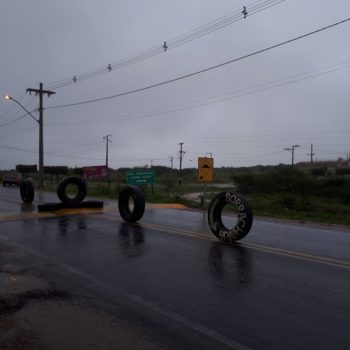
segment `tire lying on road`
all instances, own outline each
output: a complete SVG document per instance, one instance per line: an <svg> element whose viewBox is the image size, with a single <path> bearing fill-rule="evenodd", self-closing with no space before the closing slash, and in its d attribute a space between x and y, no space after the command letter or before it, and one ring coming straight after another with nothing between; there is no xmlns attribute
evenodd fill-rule
<svg viewBox="0 0 350 350"><path fill-rule="evenodd" d="M38 204L38 211L43 212L54 211L58 210L63 209L65 208L64 204L60 202L56 203L44 203Z"/></svg>
<svg viewBox="0 0 350 350"><path fill-rule="evenodd" d="M20 194L21 198L24 203L32 203L34 199L34 187L31 181L29 180L22 180L20 183Z"/></svg>
<svg viewBox="0 0 350 350"><path fill-rule="evenodd" d="M246 236L249 232L251 228L253 220L253 213L251 207L246 199L241 194L230 192L223 192L216 195L212 200L208 208L208 222L211 230L222 242L229 243L239 240ZM233 206L237 214L237 220L235 226L232 228L228 228L223 224L222 215L223 211L226 206Z"/></svg>
<svg viewBox="0 0 350 350"><path fill-rule="evenodd" d="M81 207L84 208L99 209L103 208L104 204L104 202L99 200L89 200L81 203Z"/></svg>
<svg viewBox="0 0 350 350"><path fill-rule="evenodd" d="M56 190L58 198L60 199L62 203L68 207L79 207L80 204L84 199L86 197L87 191L86 183L81 178L75 177L68 177L64 179L58 184L57 189L58 190ZM69 185L73 185L77 187L77 194L73 197L69 196L67 193L67 188Z"/></svg>
<svg viewBox="0 0 350 350"><path fill-rule="evenodd" d="M127 186L119 193L118 204L119 212L122 218L127 222L135 222L141 219L144 213L145 209L145 200L144 195L140 188L136 186ZM133 202L133 206L132 211L130 208L130 198Z"/></svg>
<svg viewBox="0 0 350 350"><path fill-rule="evenodd" d="M85 201L80 203L73 206L69 205L69 206L66 205L61 202L53 203L42 203L38 205L38 211L44 212L51 211L55 211L63 209L72 208L84 208L95 209L99 209L103 208L104 203L105 202L96 200L93 200L89 201Z"/></svg>

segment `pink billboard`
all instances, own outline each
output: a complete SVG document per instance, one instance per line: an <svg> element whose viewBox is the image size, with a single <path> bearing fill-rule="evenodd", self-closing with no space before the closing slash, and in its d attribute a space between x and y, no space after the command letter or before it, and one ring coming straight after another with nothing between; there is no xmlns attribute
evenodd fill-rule
<svg viewBox="0 0 350 350"><path fill-rule="evenodd" d="M84 167L83 170L84 175L84 179L88 180L95 179L101 179L106 178L108 174L107 171L107 167L105 166L91 166L89 167Z"/></svg>

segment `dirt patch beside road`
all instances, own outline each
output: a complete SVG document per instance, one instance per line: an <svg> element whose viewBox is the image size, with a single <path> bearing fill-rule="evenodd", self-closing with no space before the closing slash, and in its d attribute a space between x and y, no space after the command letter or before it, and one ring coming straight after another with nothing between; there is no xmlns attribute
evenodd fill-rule
<svg viewBox="0 0 350 350"><path fill-rule="evenodd" d="M89 305L90 296L86 293L82 295L72 293L62 281L57 280L50 270L42 274L44 264L39 261L35 261L35 257L27 257L20 253L15 251L13 247L5 246L0 241L0 350L44 350L111 349L135 349L154 350L167 348L151 339L139 329L102 311L97 310Z"/></svg>

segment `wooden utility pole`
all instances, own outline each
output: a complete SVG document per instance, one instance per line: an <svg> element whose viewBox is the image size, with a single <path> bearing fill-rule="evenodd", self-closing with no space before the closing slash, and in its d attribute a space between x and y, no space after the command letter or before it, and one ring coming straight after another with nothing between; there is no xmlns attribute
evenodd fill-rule
<svg viewBox="0 0 350 350"><path fill-rule="evenodd" d="M104 135L103 139L106 140L106 162L107 174L108 188L109 194L111 193L110 182L110 177L108 161L108 146L109 142L112 142L109 138L113 136L110 134L105 136Z"/></svg>
<svg viewBox="0 0 350 350"><path fill-rule="evenodd" d="M182 162L185 152L182 148L184 143L182 142L178 144L180 145L180 148L179 155L180 165L179 182L179 186L183 185L182 184Z"/></svg>
<svg viewBox="0 0 350 350"><path fill-rule="evenodd" d="M292 145L291 148L287 148L283 149L289 151L292 155L292 167L294 167L294 154L295 148L300 147L299 145Z"/></svg>
<svg viewBox="0 0 350 350"><path fill-rule="evenodd" d="M315 153L313 153L313 145L311 142L311 153L306 155L310 156L310 161L312 165L313 163L313 155L314 157Z"/></svg>
<svg viewBox="0 0 350 350"><path fill-rule="evenodd" d="M54 91L44 90L43 89L43 83L39 83L39 89L35 89L29 88L26 91L30 93L30 94L34 93L36 96L39 95L39 122L38 120L39 126L39 187L43 189L44 179L44 154L43 133L43 113L44 109L43 104L43 96L46 95L49 97L55 93Z"/></svg>

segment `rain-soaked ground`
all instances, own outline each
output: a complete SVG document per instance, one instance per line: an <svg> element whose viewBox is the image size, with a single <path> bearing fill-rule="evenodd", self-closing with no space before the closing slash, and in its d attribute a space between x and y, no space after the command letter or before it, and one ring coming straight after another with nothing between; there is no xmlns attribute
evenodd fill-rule
<svg viewBox="0 0 350 350"><path fill-rule="evenodd" d="M323 226L255 220L252 230L238 245L222 245L209 231L205 212L167 208L149 205L141 222L134 225L123 223L116 208L116 202L108 202L103 210L69 210L52 213L38 213L36 207L38 201L56 201L55 195L42 193L37 195L34 205L21 205L17 188L0 188L0 349L257 349L350 349L349 325L350 321L350 230Z"/></svg>

